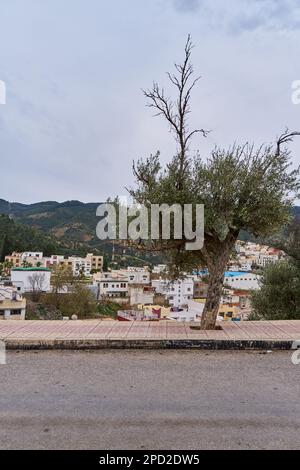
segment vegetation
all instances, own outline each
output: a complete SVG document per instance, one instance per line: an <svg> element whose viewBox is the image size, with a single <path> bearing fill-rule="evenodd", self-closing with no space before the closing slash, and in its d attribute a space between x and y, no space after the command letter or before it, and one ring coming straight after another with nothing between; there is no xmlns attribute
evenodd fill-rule
<svg viewBox="0 0 300 470"><path fill-rule="evenodd" d="M10 219L8 215L0 215L0 261L4 261L5 256L12 253L12 251L43 251L47 255L60 252L63 250L63 246L56 241L53 237L40 232L32 228L25 226Z"/></svg>
<svg viewBox="0 0 300 470"><path fill-rule="evenodd" d="M64 203L50 202L44 202L28 205L17 203L10 203L0 199L0 220L0 262L5 255L15 251L43 251L47 255L55 253L59 254L84 256L88 253L92 252L97 255L104 255L105 266L108 267L112 258L113 246L111 240L101 241L96 236L96 226L99 220L96 216L96 209L100 203L83 203L79 201L69 201ZM133 248L125 246L121 243L114 243L115 261L120 268L128 265L137 266L142 266L146 264L161 263L165 259L160 255L155 256L151 253L142 254Z"/></svg>
<svg viewBox="0 0 300 470"><path fill-rule="evenodd" d="M280 246L289 255L289 259L280 263L269 266L264 270L261 285L261 290L252 293L252 300L253 314L249 319L283 320L300 319L300 221L295 219L288 229L288 234L286 238L282 240Z"/></svg>
<svg viewBox="0 0 300 470"><path fill-rule="evenodd" d="M114 302L104 301L102 301L102 302L98 304L98 308L97 309L100 316L104 318L106 317L116 319L117 317L117 311L121 309L120 305Z"/></svg>
<svg viewBox="0 0 300 470"><path fill-rule="evenodd" d="M252 293L252 300L253 314L250 319L283 320L300 319L300 268L290 261L284 261L267 267L264 272L261 285L261 290Z"/></svg>
<svg viewBox="0 0 300 470"><path fill-rule="evenodd" d="M61 319L64 317L70 317L75 314L80 319L87 319L99 317L97 310L97 303L95 297L88 287L78 282L73 288L71 292L58 294L51 293L45 294L41 294L38 298L29 296L29 301L27 305L26 319L37 319L48 320Z"/></svg>
<svg viewBox="0 0 300 470"><path fill-rule="evenodd" d="M194 268L209 267L209 288L201 325L202 329L215 329L225 270L234 246L242 230L257 236L266 237L278 231L289 219L294 196L299 190L299 170L290 170L291 156L286 146L297 133L284 133L278 140L275 146L267 145L256 148L252 145L234 146L228 149L215 148L211 155L203 160L198 153L193 159L190 150L191 139L197 134L208 135L204 129L191 130L187 122L190 111L191 93L198 79L193 79L193 67L190 61L193 46L189 37L185 49L185 56L182 64L176 64L176 73L167 75L176 91L176 99L172 100L155 82L152 89L145 91L150 107L165 119L175 138L177 145L177 153L166 167L162 166L159 153L135 164L134 169L137 186L129 191L137 202L147 205L151 204L205 204L205 236L204 247L197 251L185 251L186 239L154 242L152 245L140 243L140 247L145 249L168 251L171 265L176 267L174 275L179 275Z"/></svg>

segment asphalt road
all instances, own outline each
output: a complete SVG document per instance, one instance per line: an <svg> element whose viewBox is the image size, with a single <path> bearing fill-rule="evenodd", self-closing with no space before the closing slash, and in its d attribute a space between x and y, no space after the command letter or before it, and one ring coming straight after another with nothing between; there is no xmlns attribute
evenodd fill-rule
<svg viewBox="0 0 300 470"><path fill-rule="evenodd" d="M250 352L143 351L54 352L8 352L7 365L0 367L0 449L160 449L300 449L300 366L292 365L290 352L266 354Z"/></svg>

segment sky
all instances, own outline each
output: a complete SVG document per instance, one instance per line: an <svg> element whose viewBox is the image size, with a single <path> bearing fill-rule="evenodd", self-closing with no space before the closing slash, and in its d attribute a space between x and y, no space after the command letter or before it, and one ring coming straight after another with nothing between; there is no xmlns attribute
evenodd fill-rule
<svg viewBox="0 0 300 470"><path fill-rule="evenodd" d="M192 58L196 74L202 76L192 97L191 126L204 128L211 131L207 139L196 135L190 152L200 152L204 159L215 145L226 147L234 143L254 142L258 145L271 142L288 126L291 131L300 130L300 106L292 103L292 82L300 79L300 2L296 0L155 0L0 0L0 79L6 83L6 105L0 105L0 140L1 184L0 198L26 203L50 200L104 201L109 197L126 195L125 187L133 184L132 161L160 150L163 162L169 162L176 150L168 125L148 108L141 90L150 87L154 80L165 86L171 97L174 91L168 88L166 71L172 71L174 62L180 62L187 35L191 34L195 46ZM291 146L294 165L300 164L300 139Z"/></svg>

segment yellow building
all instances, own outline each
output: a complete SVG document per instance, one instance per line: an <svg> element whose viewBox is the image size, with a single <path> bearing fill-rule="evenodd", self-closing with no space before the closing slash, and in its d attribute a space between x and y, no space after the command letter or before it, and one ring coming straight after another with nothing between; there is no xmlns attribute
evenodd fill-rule
<svg viewBox="0 0 300 470"><path fill-rule="evenodd" d="M220 305L219 310L218 316L219 316L225 319L223 320L229 321L240 318L240 310L238 306L224 303ZM194 299L194 301L203 304L205 304L206 300L205 298L201 299Z"/></svg>
<svg viewBox="0 0 300 470"><path fill-rule="evenodd" d="M21 267L23 262L22 255L22 253L14 252L11 255L5 256L5 262L9 263L14 267Z"/></svg>
<svg viewBox="0 0 300 470"><path fill-rule="evenodd" d="M90 260L91 264L91 270L96 272L103 271L103 256L97 256L92 254L88 254L86 258Z"/></svg>
<svg viewBox="0 0 300 470"><path fill-rule="evenodd" d="M232 321L232 320L240 318L239 312L239 308L235 306L233 306L229 304L223 304L219 306L219 311L218 315L223 318L227 321Z"/></svg>

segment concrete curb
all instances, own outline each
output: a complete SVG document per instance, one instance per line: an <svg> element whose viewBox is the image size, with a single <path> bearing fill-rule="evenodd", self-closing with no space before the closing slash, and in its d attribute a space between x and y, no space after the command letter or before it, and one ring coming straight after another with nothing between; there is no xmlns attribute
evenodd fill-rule
<svg viewBox="0 0 300 470"><path fill-rule="evenodd" d="M173 349L192 350L198 349L199 350L291 350L293 342L292 340L213 340L201 339L179 340L169 340L165 339L151 340L139 339L115 340L111 339L107 340L103 339L69 340L64 339L60 340L4 340L7 350L101 350L114 349L118 350L123 349L140 349L149 350L158 349L169 350Z"/></svg>

